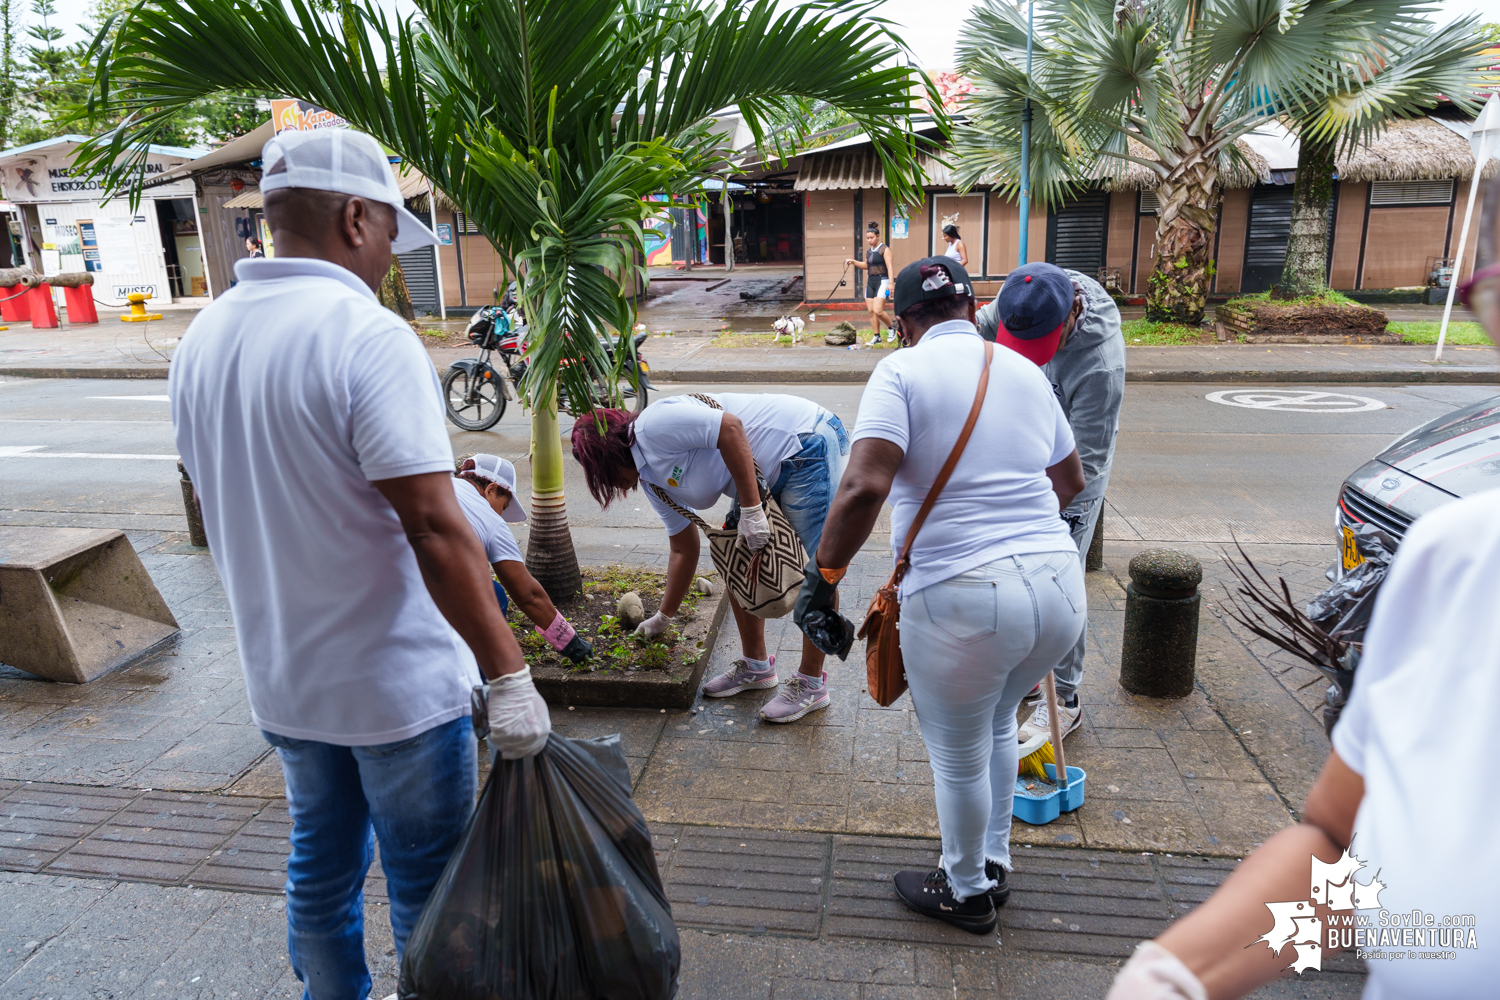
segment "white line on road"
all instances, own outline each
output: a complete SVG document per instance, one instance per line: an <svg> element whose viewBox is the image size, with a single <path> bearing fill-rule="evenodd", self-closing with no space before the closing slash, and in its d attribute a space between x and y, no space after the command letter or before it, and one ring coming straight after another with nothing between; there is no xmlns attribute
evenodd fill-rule
<svg viewBox="0 0 1500 1000"><path fill-rule="evenodd" d="M169 395L112 395L110 396L97 396L85 397L89 399L106 400L139 400L144 401L169 402Z"/></svg>
<svg viewBox="0 0 1500 1000"><path fill-rule="evenodd" d="M162 460L177 461L180 456L173 454L99 453L63 452L47 452L40 450L47 446L0 446L0 459L7 458L91 459Z"/></svg>
<svg viewBox="0 0 1500 1000"><path fill-rule="evenodd" d="M1388 408L1387 404L1369 397L1314 390L1238 389L1217 391L1205 395L1208 401L1223 405L1268 411L1357 413Z"/></svg>

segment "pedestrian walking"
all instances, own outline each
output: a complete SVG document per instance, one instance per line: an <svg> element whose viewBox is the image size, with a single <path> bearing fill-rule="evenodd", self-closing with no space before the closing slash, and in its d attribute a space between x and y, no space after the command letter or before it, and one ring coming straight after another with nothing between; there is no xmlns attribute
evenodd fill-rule
<svg viewBox="0 0 1500 1000"><path fill-rule="evenodd" d="M261 241L248 236L245 240L245 248L250 258L262 258L265 256Z"/></svg>
<svg viewBox="0 0 1500 1000"><path fill-rule="evenodd" d="M1086 618L1083 573L1060 512L1084 486L1081 463L1062 408L1038 368L1019 354L985 345L974 326L975 303L968 273L949 257L930 257L905 267L896 280L895 303L900 334L910 348L880 361L862 396L851 456L798 604L799 613L832 607L838 581L869 535L886 498L892 499L891 536L899 567L900 647L911 695L933 770L942 843L941 866L932 872L902 871L894 877L897 895L913 910L979 934L997 925L996 907L1007 900L1012 802L1017 769L1016 712L1022 698L1075 642ZM940 493L932 490L961 437L987 364L990 378L970 436Z"/></svg>
<svg viewBox="0 0 1500 1000"><path fill-rule="evenodd" d="M885 311L885 303L889 299L891 286L890 277L894 271L892 250L880 240L880 225L872 220L867 226L865 234L866 251L864 260L846 259L845 264L866 272L865 302L870 316L872 336L868 346L875 346L881 340L881 325L891 328L891 322ZM887 340L895 343L896 335L893 329L888 329Z"/></svg>
<svg viewBox="0 0 1500 1000"><path fill-rule="evenodd" d="M943 253L944 256L956 261L966 269L969 263L966 246L956 225L949 223L942 226L941 235L947 246Z"/></svg>
<svg viewBox="0 0 1500 1000"><path fill-rule="evenodd" d="M978 311L980 336L1011 348L1039 364L1055 390L1073 432L1086 479L1085 489L1062 512L1082 562L1086 558L1100 517L1113 460L1125 383L1125 351L1118 306L1099 283L1079 272L1037 262L1014 270L1007 278L998 297ZM1055 667L1061 733L1064 738L1082 724L1080 693L1088 627ZM1048 710L1039 688L1027 695L1036 707L1017 733L1023 757L1051 739Z"/></svg>
<svg viewBox="0 0 1500 1000"><path fill-rule="evenodd" d="M592 645L581 637L555 606L544 589L529 572L509 524L525 521L528 515L515 496L516 473L513 463L491 454L476 454L465 460L455 474L454 486L463 513L478 537L496 577L493 585L503 612L512 597L532 622L535 629L554 649L576 663L584 663L592 654Z"/></svg>
<svg viewBox="0 0 1500 1000"><path fill-rule="evenodd" d="M1364 952L1365 998L1404 1000L1492 997L1500 977L1500 952L1485 930L1500 925L1500 853L1494 836L1500 788L1493 762L1500 760L1500 622L1494 597L1500 590L1500 490L1491 489L1438 507L1420 517L1405 535L1376 598L1351 696L1332 732L1332 750L1304 805L1300 822L1276 833L1246 858L1213 895L1156 939L1142 944L1115 980L1108 1000L1198 1000L1240 997L1285 974L1292 961L1354 947ZM1458 295L1500 345L1500 265L1477 270ZM1481 233L1480 259L1495 260L1500 237L1500 223ZM1500 219L1500 183L1490 181L1483 218ZM1340 912L1327 909L1337 893ZM1313 857L1330 868L1314 869Z"/></svg>
<svg viewBox="0 0 1500 1000"><path fill-rule="evenodd" d="M686 510L708 510L725 495L739 503L738 531L753 552L765 547L771 535L767 518L760 499L757 470L808 553L817 549L832 498L849 457L849 437L839 418L810 400L788 394L725 394L673 396L654 403L639 414L611 409L579 417L572 432L573 453L582 466L591 493L603 507L640 486L667 530L670 552L666 582L659 610L639 626L638 633L655 637L670 627L697 569L701 542L694 525L657 492ZM764 621L741 607L728 592L743 651L726 672L704 684L704 695L719 698L778 686L775 657L767 652ZM791 723L831 703L822 652L804 638L799 669L760 710L761 718L774 723Z"/></svg>
<svg viewBox="0 0 1500 1000"><path fill-rule="evenodd" d="M377 302L375 292L393 254L435 244L436 236L407 211L383 149L368 135L332 129L282 134L263 146L264 211L280 255L236 262L237 284L197 315L174 356L168 383L177 446L201 502L204 526L232 609L251 716L280 757L292 823L286 885L289 959L310 1000L360 1000L371 987L364 952L362 887L378 839L398 957L472 810L478 776L469 695L476 666L489 681L490 740L507 759L534 755L547 741L550 719L493 596L482 549L461 511L452 483L453 462L435 370L409 326Z"/></svg>

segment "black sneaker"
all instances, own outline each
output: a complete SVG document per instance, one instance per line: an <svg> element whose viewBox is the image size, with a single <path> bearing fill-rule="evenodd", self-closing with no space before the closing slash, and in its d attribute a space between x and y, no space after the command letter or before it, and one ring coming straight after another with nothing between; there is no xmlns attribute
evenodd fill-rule
<svg viewBox="0 0 1500 1000"><path fill-rule="evenodd" d="M995 930L998 920L994 904L988 894L979 894L961 902L954 898L946 872L940 868L928 873L913 871L900 871L894 877L895 888L898 895L911 910L943 921L974 934L986 934Z"/></svg>
<svg viewBox="0 0 1500 1000"><path fill-rule="evenodd" d="M996 908L1004 906L1007 901L1011 891L1007 881L1007 871L1000 865L992 861L986 860L985 865L985 876L996 881L997 885L988 891L988 895Z"/></svg>

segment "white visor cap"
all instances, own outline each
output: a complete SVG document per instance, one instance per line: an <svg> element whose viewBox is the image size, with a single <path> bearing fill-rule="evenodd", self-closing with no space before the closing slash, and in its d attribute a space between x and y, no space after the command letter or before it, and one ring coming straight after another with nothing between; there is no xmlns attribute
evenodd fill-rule
<svg viewBox="0 0 1500 1000"><path fill-rule="evenodd" d="M288 131L267 141L262 152L262 176L259 187L263 193L284 188L310 189L337 192L387 204L396 212L398 231L391 248L393 253L402 253L439 243L436 234L405 208L400 190L386 154L370 135L346 129L317 129L302 131Z"/></svg>

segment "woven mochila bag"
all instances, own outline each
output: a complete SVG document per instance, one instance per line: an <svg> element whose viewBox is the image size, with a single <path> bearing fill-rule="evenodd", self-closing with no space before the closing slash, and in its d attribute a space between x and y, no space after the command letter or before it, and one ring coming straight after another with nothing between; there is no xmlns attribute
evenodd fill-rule
<svg viewBox="0 0 1500 1000"><path fill-rule="evenodd" d="M870 697L884 708L893 704L907 689L899 631L900 606L897 595L900 583L910 568L910 553L914 540L955 468L972 434L986 396L994 343L986 342L984 346L984 365L970 412L952 451L934 481L907 533L900 556L889 580L876 592L856 637L866 640L867 688Z"/></svg>
<svg viewBox="0 0 1500 1000"><path fill-rule="evenodd" d="M753 553L735 528L713 528L695 513L674 502L659 486L652 484L651 489L658 498L698 527L708 539L713 564L741 608L759 618L779 618L793 610L801 587L808 558L800 539L775 500L768 495L761 497L770 530L770 539L766 547ZM691 396L717 410L722 408L713 398L700 393ZM761 479L761 471L756 466L757 477Z"/></svg>

